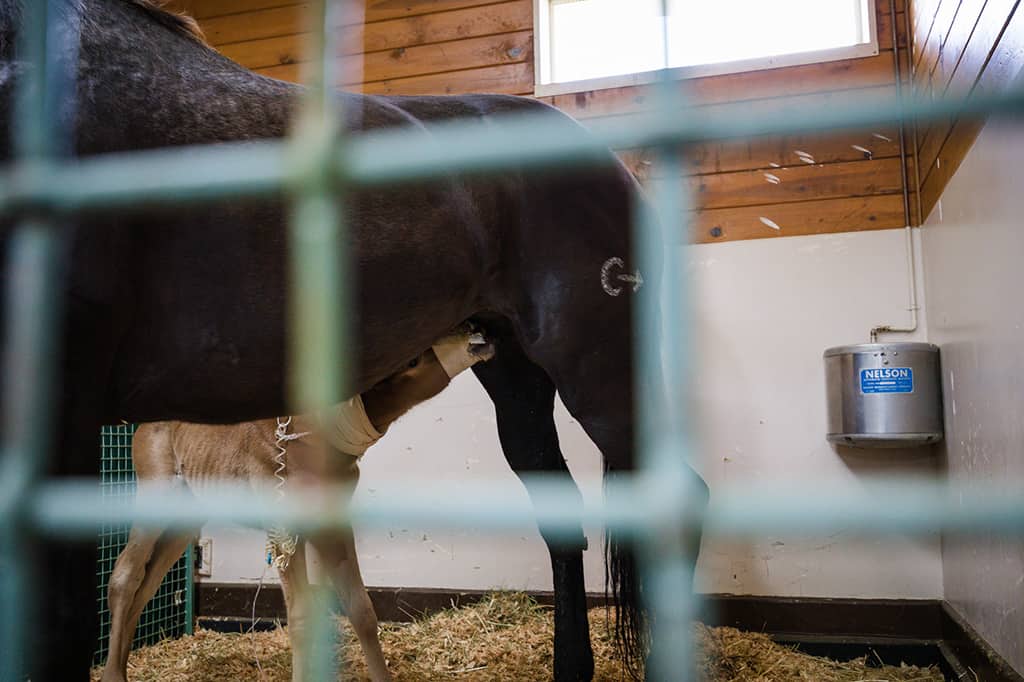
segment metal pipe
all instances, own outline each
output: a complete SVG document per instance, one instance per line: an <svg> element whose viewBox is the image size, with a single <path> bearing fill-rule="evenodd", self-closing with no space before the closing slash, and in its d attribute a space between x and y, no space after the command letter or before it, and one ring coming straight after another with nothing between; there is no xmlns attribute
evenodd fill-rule
<svg viewBox="0 0 1024 682"><path fill-rule="evenodd" d="M918 330L918 303L916 273L916 264L906 172L906 152L904 128L907 121L901 116L898 127L899 150L903 171L902 185L905 222L904 232L908 279L908 298L911 321L907 327L898 327L890 325L878 325L871 328L869 336L872 343L877 342L879 335L885 333L912 333ZM889 0L891 15L891 27L894 50L894 65L897 99L902 99L902 71L900 62L895 0ZM920 193L918 186L918 198Z"/></svg>
<svg viewBox="0 0 1024 682"><path fill-rule="evenodd" d="M907 261L909 310L911 318L910 324L904 328L890 325L881 325L873 327L870 331L870 339L872 343L877 342L880 334L899 333L912 333L918 330L918 309L915 251L913 241L913 229L909 224L904 228L905 242L905 249Z"/></svg>

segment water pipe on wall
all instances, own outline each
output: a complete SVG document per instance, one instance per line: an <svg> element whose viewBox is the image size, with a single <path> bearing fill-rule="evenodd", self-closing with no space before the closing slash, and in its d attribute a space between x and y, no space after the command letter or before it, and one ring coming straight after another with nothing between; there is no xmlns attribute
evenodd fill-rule
<svg viewBox="0 0 1024 682"><path fill-rule="evenodd" d="M900 158L904 161L903 198L905 221L905 246L907 262L908 284L908 295L910 318L910 324L905 327L889 325L876 325L870 331L870 339L872 343L877 342L879 335L885 333L914 333L918 327L918 309L915 252L913 238L913 229L911 225L909 197L905 168L906 151L904 127L904 121L901 116L898 128ZM900 62L895 0L889 0L890 7L896 89L897 100L902 102L902 76ZM918 211L920 215L920 192L918 192ZM911 39L908 22L908 40ZM917 164L915 164L915 173L917 173ZM911 72L914 67L911 62Z"/></svg>

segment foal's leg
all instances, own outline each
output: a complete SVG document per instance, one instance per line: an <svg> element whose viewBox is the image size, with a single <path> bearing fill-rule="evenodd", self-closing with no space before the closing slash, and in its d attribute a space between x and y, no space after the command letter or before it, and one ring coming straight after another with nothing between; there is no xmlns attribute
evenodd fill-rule
<svg viewBox="0 0 1024 682"><path fill-rule="evenodd" d="M375 682L385 682L391 680L379 639L377 616L362 579L356 553L354 535L350 529L326 536L320 536L312 541L329 573L345 612L356 634L365 657L371 680Z"/></svg>
<svg viewBox="0 0 1024 682"><path fill-rule="evenodd" d="M474 366L474 371L495 404L499 436L503 451L511 467L517 474L546 472L572 480L560 449L553 416L554 385L543 370L527 358L511 333L504 333L497 339L495 359ZM594 668L587 613L582 553L588 544L580 525L570 538L555 539L542 525L540 529L551 558L555 599L554 678L559 681L591 680ZM582 507L582 499L577 492L576 504ZM489 334L496 331L488 327Z"/></svg>
<svg viewBox="0 0 1024 682"><path fill-rule="evenodd" d="M117 559L108 583L108 602L111 615L111 630L109 652L103 675L103 681L126 680L128 660L135 631L142 612L159 587L166 574L182 554L191 539L198 535L198 527L192 532L171 532L164 526L148 526L131 528L127 545ZM139 483L136 495L144 498L148 493L173 487L176 474L176 464L171 436L172 428L167 422L143 424L133 437L132 446L133 463Z"/></svg>
<svg viewBox="0 0 1024 682"><path fill-rule="evenodd" d="M288 631L292 652L292 682L300 682L308 677L305 670L307 652L308 623L311 592L308 579L305 542L300 539L285 569L279 569L279 575L286 606Z"/></svg>
<svg viewBox="0 0 1024 682"><path fill-rule="evenodd" d="M110 651L103 673L102 682L126 680L127 665L133 639L142 612L159 588L166 575L198 532L181 534L147 528L140 531L133 529L127 547L118 558L110 579L108 597L111 613L111 628Z"/></svg>
<svg viewBox="0 0 1024 682"><path fill-rule="evenodd" d="M136 597L145 579L148 565L163 529L132 528L127 544L115 562L108 584L108 606L111 616L109 651L102 677L103 682L126 681L128 659L136 623L131 616Z"/></svg>

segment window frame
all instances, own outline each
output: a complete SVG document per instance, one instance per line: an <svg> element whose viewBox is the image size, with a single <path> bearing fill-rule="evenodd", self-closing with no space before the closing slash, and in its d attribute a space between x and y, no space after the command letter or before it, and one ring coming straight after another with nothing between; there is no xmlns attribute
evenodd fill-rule
<svg viewBox="0 0 1024 682"><path fill-rule="evenodd" d="M869 42L856 45L742 60L669 68L668 75L671 80L683 80L780 68L876 56L880 53L878 37L876 0L867 0ZM578 93L590 91L652 84L659 79L660 70L615 75L557 83L543 83L545 75L550 74L551 46L551 6L559 0L533 0L534 30L534 96L539 97Z"/></svg>

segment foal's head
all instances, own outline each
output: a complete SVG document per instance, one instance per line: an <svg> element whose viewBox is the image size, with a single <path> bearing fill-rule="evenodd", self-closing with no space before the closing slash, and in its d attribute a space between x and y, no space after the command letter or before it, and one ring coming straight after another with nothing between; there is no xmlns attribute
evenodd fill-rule
<svg viewBox="0 0 1024 682"><path fill-rule="evenodd" d="M473 332L465 327L461 327L449 335L444 337L397 372L361 395L368 416L376 429L382 432L391 424L413 407L434 397L447 387L453 377L480 361L490 360L494 355L494 345L479 332Z"/></svg>

